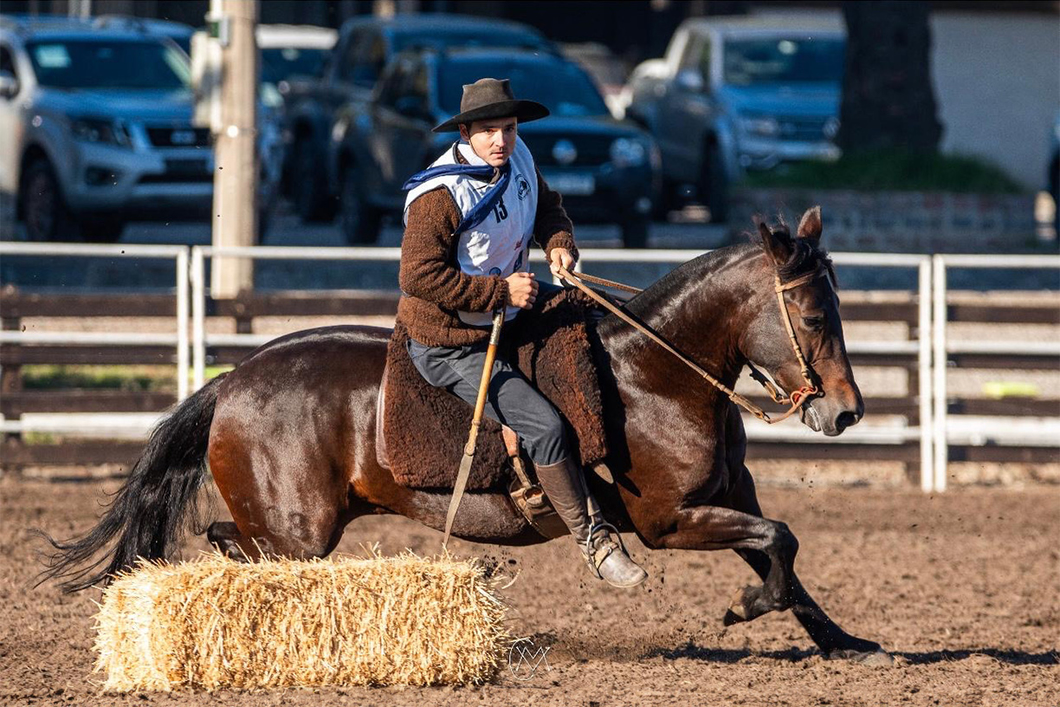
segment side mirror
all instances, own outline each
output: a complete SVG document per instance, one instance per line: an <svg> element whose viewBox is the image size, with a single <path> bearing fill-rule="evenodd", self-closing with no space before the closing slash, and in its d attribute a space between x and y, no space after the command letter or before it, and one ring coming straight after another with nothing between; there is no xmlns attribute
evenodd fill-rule
<svg viewBox="0 0 1060 707"><path fill-rule="evenodd" d="M705 87L705 82L700 72L694 69L686 69L679 72L675 78L675 83L677 87L686 92L693 93L700 93L704 91Z"/></svg>
<svg viewBox="0 0 1060 707"><path fill-rule="evenodd" d="M19 90L19 84L17 79L11 72L5 71L0 71L0 97L7 99L16 95Z"/></svg>

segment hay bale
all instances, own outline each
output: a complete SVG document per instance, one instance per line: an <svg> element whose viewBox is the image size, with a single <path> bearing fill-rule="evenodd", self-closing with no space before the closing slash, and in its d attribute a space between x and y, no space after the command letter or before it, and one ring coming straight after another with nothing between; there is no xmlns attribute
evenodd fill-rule
<svg viewBox="0 0 1060 707"><path fill-rule="evenodd" d="M240 688L244 689L298 686L475 684L490 679L509 640L503 625L504 607L482 565L444 557L427 559L410 554L403 556L304 561L274 560L243 564L216 555L183 564L145 563L116 579L104 592L97 620L97 670L106 672L106 691Z"/></svg>

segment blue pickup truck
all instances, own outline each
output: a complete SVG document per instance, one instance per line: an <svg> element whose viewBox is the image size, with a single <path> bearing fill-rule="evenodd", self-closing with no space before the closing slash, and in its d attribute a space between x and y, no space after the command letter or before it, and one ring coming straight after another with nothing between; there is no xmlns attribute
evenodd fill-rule
<svg viewBox="0 0 1060 707"><path fill-rule="evenodd" d="M685 21L673 35L664 58L650 60L635 68L628 85L632 98L625 115L645 126L657 140L662 159L664 208L676 205L682 196L697 193L710 210L712 221L725 221L728 186L749 170L774 168L785 162L815 159L834 160L841 154L834 142L837 131L845 48L845 31L840 21L794 20L790 18L744 17L736 18L698 18Z"/></svg>

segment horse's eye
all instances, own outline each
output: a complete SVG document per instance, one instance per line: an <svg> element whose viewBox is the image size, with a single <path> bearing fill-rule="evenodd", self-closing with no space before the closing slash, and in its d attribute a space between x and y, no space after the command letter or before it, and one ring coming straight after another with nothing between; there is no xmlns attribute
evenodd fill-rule
<svg viewBox="0 0 1060 707"><path fill-rule="evenodd" d="M820 330L824 324L824 317L821 316L802 317L803 324L807 329L814 330Z"/></svg>

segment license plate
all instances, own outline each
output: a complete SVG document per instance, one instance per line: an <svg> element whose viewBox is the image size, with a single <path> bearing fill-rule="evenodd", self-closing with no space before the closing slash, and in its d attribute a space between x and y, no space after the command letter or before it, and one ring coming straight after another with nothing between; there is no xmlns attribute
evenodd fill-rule
<svg viewBox="0 0 1060 707"><path fill-rule="evenodd" d="M595 179L593 175L581 174L545 174L545 180L551 189L565 195L575 195L579 196L592 195L595 191Z"/></svg>

